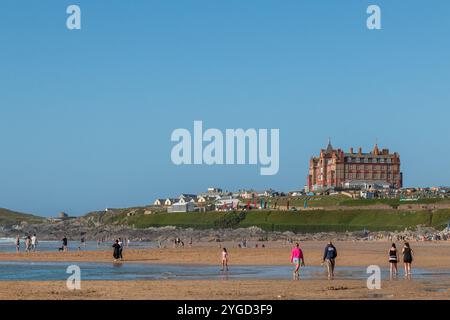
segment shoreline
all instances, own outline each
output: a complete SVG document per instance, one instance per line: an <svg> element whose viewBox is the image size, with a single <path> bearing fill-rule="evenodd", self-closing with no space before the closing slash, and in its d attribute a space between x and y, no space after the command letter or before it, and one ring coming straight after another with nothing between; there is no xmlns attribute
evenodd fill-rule
<svg viewBox="0 0 450 320"><path fill-rule="evenodd" d="M236 248L237 244L229 242L225 243L212 243L195 244L191 247L177 248L150 248L140 249L124 248L124 263L136 263L190 265L218 265L220 261L221 247L227 247L230 254L230 265L290 265L290 254L291 246L277 242L265 242L266 248ZM337 266L360 267L372 265L388 266L387 254L391 242L381 241L367 242L337 241L334 243L338 251ZM79 251L59 252L50 251L24 252L17 253L13 252L0 252L0 261L81 262L113 262L112 247L111 250ZM428 269L450 268L450 242L410 242L415 256L413 267ZM326 241L305 241L300 243L301 247L304 252L306 264L310 266L320 266L322 261L323 249L326 245ZM399 268L404 265L400 261Z"/></svg>

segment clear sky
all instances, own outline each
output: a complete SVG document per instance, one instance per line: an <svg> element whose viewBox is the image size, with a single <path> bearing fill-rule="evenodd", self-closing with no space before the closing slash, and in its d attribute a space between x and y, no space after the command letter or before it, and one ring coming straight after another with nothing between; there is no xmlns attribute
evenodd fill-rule
<svg viewBox="0 0 450 320"><path fill-rule="evenodd" d="M0 10L0 207L44 215L56 215L60 210L76 215L109 207L126 207L152 203L155 198L200 192L211 186L232 190L244 188L291 190L305 186L309 158L325 147L329 136L334 146L348 150L351 146L371 150L377 138L380 146L400 153L405 186L449 185L450 179L450 18L450 1L350 0L188 0L184 1L46 0L39 1L1 0ZM177 128L192 128L194 120L202 120L206 128L280 128L280 172L274 176L259 176L259 168L252 166L174 166L170 159L172 131ZM66 28L66 9L71 3L80 5L82 12L82 30L72 32ZM366 28L366 9L369 4L378 4L382 11L382 30L372 32Z"/></svg>

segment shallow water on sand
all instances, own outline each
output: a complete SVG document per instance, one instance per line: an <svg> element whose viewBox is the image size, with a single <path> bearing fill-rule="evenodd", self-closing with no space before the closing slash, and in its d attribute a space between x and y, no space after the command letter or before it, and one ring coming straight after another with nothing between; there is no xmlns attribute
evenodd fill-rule
<svg viewBox="0 0 450 320"><path fill-rule="evenodd" d="M40 281L65 280L71 275L66 272L68 266L75 265L81 267L81 280L115 280L119 281L132 280L158 280L165 279L196 280L227 279L292 279L292 266L232 266L228 272L221 272L219 267L215 266L181 265L161 265L126 263L119 264L107 263L95 263L81 262L77 263L63 262L49 262L5 261L0 263L0 281ZM364 280L369 278L365 268L357 267L337 267L335 275L335 279L352 280ZM450 270L436 270L414 269L412 279L426 279L434 282L450 276ZM301 279L327 279L324 267L303 267L300 274ZM389 270L382 270L382 279L389 279Z"/></svg>
<svg viewBox="0 0 450 320"><path fill-rule="evenodd" d="M112 241L100 243L98 245L96 241L87 241L83 244L79 241L69 241L68 246L70 251L77 251L79 250L84 251L111 250L113 242ZM56 241L38 240L37 251L45 251L54 252L58 251L58 248L62 247L62 241ZM11 238L0 238L0 252L16 252L15 239ZM131 242L129 246L130 249L157 248L157 242ZM25 241L21 238L20 245L20 252L25 252Z"/></svg>

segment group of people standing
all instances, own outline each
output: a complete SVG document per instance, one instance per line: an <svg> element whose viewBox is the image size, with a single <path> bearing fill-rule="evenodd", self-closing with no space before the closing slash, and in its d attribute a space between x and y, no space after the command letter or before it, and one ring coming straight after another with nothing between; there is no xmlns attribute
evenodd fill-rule
<svg viewBox="0 0 450 320"><path fill-rule="evenodd" d="M123 252L124 244L121 238L119 238L115 240L115 242L112 247L113 247L113 252L114 262L119 261L117 260L123 261Z"/></svg>
<svg viewBox="0 0 450 320"><path fill-rule="evenodd" d="M25 238L24 242L25 248L25 252L27 252L36 251L38 242L37 239L36 234L31 235L33 236L27 235ZM21 240L19 236L17 236L15 241L16 251L16 252L20 252Z"/></svg>
<svg viewBox="0 0 450 320"><path fill-rule="evenodd" d="M327 269L328 279L333 281L334 277L334 273L337 255L337 249L330 240L325 248L323 256L322 263L326 265ZM293 276L294 280L298 280L300 267L304 267L305 263L304 254L298 242L291 251L291 263L295 265L295 268L293 272ZM405 242L401 252L404 265L404 269L405 277L410 278L411 274L411 265L413 261L413 252L408 242ZM398 275L398 269L397 265L400 260L398 251L395 243L392 243L390 250L389 248L388 256L389 260L391 277Z"/></svg>
<svg viewBox="0 0 450 320"><path fill-rule="evenodd" d="M404 269L405 277L410 277L411 275L411 265L413 261L413 252L408 242L405 242L403 247L402 250L402 254L404 266ZM399 261L399 256L397 248L395 243L392 243L391 247L388 254L389 255L390 271L391 276L397 276L398 274L398 269L397 265Z"/></svg>

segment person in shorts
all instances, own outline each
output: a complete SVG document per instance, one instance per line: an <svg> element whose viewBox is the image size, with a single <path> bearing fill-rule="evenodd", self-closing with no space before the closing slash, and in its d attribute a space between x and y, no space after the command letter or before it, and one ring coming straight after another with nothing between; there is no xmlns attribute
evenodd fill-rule
<svg viewBox="0 0 450 320"><path fill-rule="evenodd" d="M295 270L294 268L293 276L294 280L298 280L299 278L299 274L300 266L304 266L305 265L303 252L300 247L299 243L296 243L295 247L293 249L292 248L290 261L295 265Z"/></svg>

